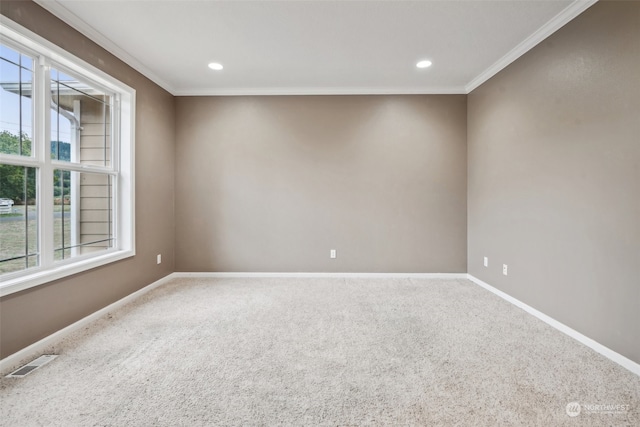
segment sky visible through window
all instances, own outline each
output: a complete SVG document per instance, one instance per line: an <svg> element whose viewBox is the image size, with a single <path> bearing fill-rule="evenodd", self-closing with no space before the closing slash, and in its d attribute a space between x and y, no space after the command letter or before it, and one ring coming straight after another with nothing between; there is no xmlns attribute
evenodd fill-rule
<svg viewBox="0 0 640 427"><path fill-rule="evenodd" d="M22 131L32 142L33 138L33 105L31 101L31 93L33 77L33 59L25 55L20 54L7 46L0 45L0 102L0 132L5 131L18 137ZM71 139L71 123L66 117L58 115L52 104L51 115L51 132L52 140L69 143ZM61 82L76 80L61 73L56 72L50 77ZM22 96L19 95L22 88Z"/></svg>

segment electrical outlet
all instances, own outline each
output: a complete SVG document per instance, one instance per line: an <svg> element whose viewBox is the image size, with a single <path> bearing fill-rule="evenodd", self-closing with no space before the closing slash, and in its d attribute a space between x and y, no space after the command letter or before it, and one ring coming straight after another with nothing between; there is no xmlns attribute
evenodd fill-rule
<svg viewBox="0 0 640 427"><path fill-rule="evenodd" d="M488 267L488 257L485 256L484 259L484 267Z"/></svg>
<svg viewBox="0 0 640 427"><path fill-rule="evenodd" d="M508 274L508 266L505 264L503 264L503 275L507 276Z"/></svg>
<svg viewBox="0 0 640 427"><path fill-rule="evenodd" d="M337 253L335 249L331 249L330 252L330 258L333 259L337 258Z"/></svg>
<svg viewBox="0 0 640 427"><path fill-rule="evenodd" d="M157 257L157 264L161 264L162 260L162 258L161 254L158 254Z"/></svg>

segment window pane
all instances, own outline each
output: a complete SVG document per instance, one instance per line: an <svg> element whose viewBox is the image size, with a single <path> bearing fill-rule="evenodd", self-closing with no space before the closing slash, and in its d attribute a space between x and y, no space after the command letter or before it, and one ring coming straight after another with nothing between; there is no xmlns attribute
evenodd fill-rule
<svg viewBox="0 0 640 427"><path fill-rule="evenodd" d="M16 64L20 64L20 54L7 46L0 44L0 56L5 59Z"/></svg>
<svg viewBox="0 0 640 427"><path fill-rule="evenodd" d="M23 54L20 58L20 64L23 68L27 70L32 71L33 67L33 59Z"/></svg>
<svg viewBox="0 0 640 427"><path fill-rule="evenodd" d="M33 111L31 97L33 75L32 68L32 59L0 44L0 153L27 156L31 156L32 152L33 121Z"/></svg>
<svg viewBox="0 0 640 427"><path fill-rule="evenodd" d="M112 97L102 91L58 71L52 70L51 92L52 96L51 117L51 148L52 158L63 161L109 167L111 166L111 109Z"/></svg>
<svg viewBox="0 0 640 427"><path fill-rule="evenodd" d="M0 274L19 271L39 265L37 234L36 178L36 168L0 164Z"/></svg>
<svg viewBox="0 0 640 427"><path fill-rule="evenodd" d="M55 259L60 260L108 249L113 246L114 235L113 224L113 196L112 177L106 174L84 173L61 170L55 170L54 175L54 239Z"/></svg>

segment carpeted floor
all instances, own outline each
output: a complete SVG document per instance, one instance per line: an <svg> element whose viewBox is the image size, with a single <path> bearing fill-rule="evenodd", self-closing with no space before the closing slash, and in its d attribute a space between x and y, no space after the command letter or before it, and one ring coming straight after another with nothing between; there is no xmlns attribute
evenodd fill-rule
<svg viewBox="0 0 640 427"><path fill-rule="evenodd" d="M5 378L0 379L0 425L5 426L115 426L394 425L488 425L593 426L612 425L640 426L640 378L501 299L466 280L369 279L176 279L74 334L49 350L61 356L23 379ZM569 402L581 403L581 413L573 418L566 414Z"/></svg>

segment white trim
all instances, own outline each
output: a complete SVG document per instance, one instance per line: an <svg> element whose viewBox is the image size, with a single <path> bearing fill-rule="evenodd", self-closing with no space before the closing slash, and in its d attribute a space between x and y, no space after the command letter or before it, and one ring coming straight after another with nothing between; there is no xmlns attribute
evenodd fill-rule
<svg viewBox="0 0 640 427"><path fill-rule="evenodd" d="M112 54L143 75L173 95L174 91L172 86L158 76L150 69L144 65L133 56L84 21L57 1L53 0L34 0L34 2L70 26L75 29L107 51Z"/></svg>
<svg viewBox="0 0 640 427"><path fill-rule="evenodd" d="M17 366L24 360L30 358L43 351L49 346L57 342L73 332L83 328L92 322L107 314L116 310L131 302L152 290L168 282L173 278L173 274L170 274L137 291L132 293L113 303L87 316L19 351L0 360L0 373L8 371Z"/></svg>
<svg viewBox="0 0 640 427"><path fill-rule="evenodd" d="M131 257L135 255L134 250L122 250L110 249L105 251L105 254L98 256L88 254L89 258L82 260L78 260L78 258L71 258L69 264L60 264L52 269L43 269L36 267L16 273L28 272L29 274L22 275L12 278L3 278L0 287L0 297L2 297L34 287L95 268Z"/></svg>
<svg viewBox="0 0 640 427"><path fill-rule="evenodd" d="M48 346L106 314L116 310L131 302L150 291L176 278L265 278L391 278L463 279L467 279L518 307L604 356L640 377L640 365L550 317L515 298L499 290L470 274L462 273L266 273L218 272L178 272L172 273L133 293L109 305L17 352L0 360L0 374L18 365L24 360L44 350Z"/></svg>
<svg viewBox="0 0 640 427"><path fill-rule="evenodd" d="M180 278L362 278L383 279L398 278L433 279L467 279L467 273L351 273L329 272L175 272L173 277Z"/></svg>
<svg viewBox="0 0 640 427"><path fill-rule="evenodd" d="M103 89L115 92L125 91L131 93L135 93L135 89L82 59L64 49L5 16L0 15L0 29L2 26L2 34L10 39L19 39L18 46L23 46L32 51L35 55L42 54L40 50L44 49L48 51L45 56L49 59L55 62L54 66L60 65L68 69L73 73L78 73L82 75L84 80L89 80L93 84L98 84Z"/></svg>
<svg viewBox="0 0 640 427"><path fill-rule="evenodd" d="M113 117L114 127L117 120L118 128L113 128L114 136L118 131L120 143L112 146L115 151L113 161L118 163L119 175L116 183L117 195L114 201L114 212L122 215L114 215L117 239L116 244L118 249L129 249L132 256L136 254L136 204L135 200L136 178L135 162L136 144L135 136L136 128L136 90L130 92L120 92L116 99L118 114ZM122 141L130 141L125 145Z"/></svg>
<svg viewBox="0 0 640 427"><path fill-rule="evenodd" d="M332 88L303 87L289 88L228 88L196 89L190 88L182 89L178 89L172 94L175 96L260 96L325 95L438 95L467 94L465 87L457 86L450 87L422 87L400 88L389 87L385 88L342 88L338 87Z"/></svg>
<svg viewBox="0 0 640 427"><path fill-rule="evenodd" d="M579 15L599 0L576 0L568 6L544 25L537 30L496 62L473 79L465 87L465 93L468 94L502 70L531 49Z"/></svg>
<svg viewBox="0 0 640 427"><path fill-rule="evenodd" d="M35 104L34 122L43 124L34 135L34 158L24 158L21 164L40 168L38 179L38 222L40 262L39 266L3 275L0 284L0 296L4 296L135 255L135 112L136 90L8 18L2 17L0 24L0 39L7 40L20 49L32 52L36 59L34 66L34 89L43 102ZM45 70L52 65L68 71L115 95L119 111L114 111L112 122L120 127L113 134L114 159L111 168L105 168L54 161L48 156L48 139L50 124L45 118L50 104L49 77ZM56 166L75 171L99 173L113 175L118 172L118 199L114 203L114 224L117 228L115 247L96 255L91 254L74 258L69 262L54 262L52 234L53 217L49 208L53 205L53 188L49 185L42 185L43 177L51 176ZM20 156L0 156L1 161L20 165Z"/></svg>
<svg viewBox="0 0 640 427"><path fill-rule="evenodd" d="M576 0L501 58L473 79L463 87L421 88L313 88L242 88L220 89L177 89L156 74L121 47L87 23L56 0L33 0L39 5L130 66L170 93L175 96L249 96L272 95L364 95L439 94L467 94L492 77L598 1L599 0Z"/></svg>
<svg viewBox="0 0 640 427"><path fill-rule="evenodd" d="M640 376L640 364L633 361L569 327L515 298L503 292L470 274L467 274L468 279L476 284L500 297L541 320L561 332L576 340L635 374Z"/></svg>
<svg viewBox="0 0 640 427"><path fill-rule="evenodd" d="M423 87L401 88L394 87L382 88L325 88L309 87L287 88L259 88L197 89L189 88L179 89L174 87L126 51L65 7L56 0L33 0L39 5L127 64L164 89L174 96L242 96L295 95L415 95L438 94L467 94L465 87L461 86L445 87Z"/></svg>

